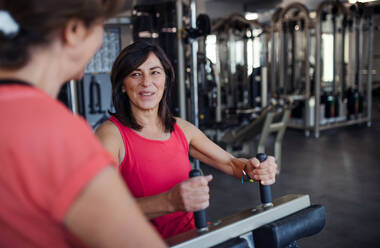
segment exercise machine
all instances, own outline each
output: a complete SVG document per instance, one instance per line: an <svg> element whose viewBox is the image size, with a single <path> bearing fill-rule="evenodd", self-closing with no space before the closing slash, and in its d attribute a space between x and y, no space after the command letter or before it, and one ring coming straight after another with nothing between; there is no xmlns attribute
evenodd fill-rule
<svg viewBox="0 0 380 248"><path fill-rule="evenodd" d="M241 247L272 248L288 247L289 245L293 245L295 240L316 234L322 230L325 224L326 219L324 206L311 204L309 195L295 194L291 194L272 200L271 190L270 186L259 185L261 204L257 206L243 211L217 221L213 223L208 223L204 210L198 211L194 213L195 223L197 229L188 231L165 240L169 246L178 248L225 247ZM189 173L191 177L201 175L200 171L194 170ZM266 159L266 154L257 154L257 158L262 162Z"/></svg>

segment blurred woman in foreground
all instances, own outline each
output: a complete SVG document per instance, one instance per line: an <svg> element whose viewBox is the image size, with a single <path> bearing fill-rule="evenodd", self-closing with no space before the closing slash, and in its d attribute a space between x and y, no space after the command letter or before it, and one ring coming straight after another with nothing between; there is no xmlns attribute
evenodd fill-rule
<svg viewBox="0 0 380 248"><path fill-rule="evenodd" d="M112 159L93 135L90 129L83 119L76 117L55 99L62 85L68 80L81 78L87 63L102 43L103 31L103 21L121 8L123 3L117 0L0 0L0 109L1 121L0 128L0 247L73 247L85 245L91 247L164 247L165 245L145 219L117 172Z"/></svg>

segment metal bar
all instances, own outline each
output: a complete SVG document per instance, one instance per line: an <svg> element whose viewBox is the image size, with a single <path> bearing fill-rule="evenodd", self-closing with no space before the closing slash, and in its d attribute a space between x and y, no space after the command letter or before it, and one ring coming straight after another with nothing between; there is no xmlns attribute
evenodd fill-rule
<svg viewBox="0 0 380 248"><path fill-rule="evenodd" d="M372 15L368 17L368 45L367 51L368 49L368 53L367 60L368 58L368 62L367 74L368 72L367 79L367 126L371 126L372 113L372 66L373 40L373 22Z"/></svg>
<svg viewBox="0 0 380 248"><path fill-rule="evenodd" d="M317 139L319 136L319 132L320 112L320 96L321 76L321 23L320 14L319 12L316 27L316 59L315 63L316 69L315 94L315 109L314 114L315 112L314 125L314 135Z"/></svg>
<svg viewBox="0 0 380 248"><path fill-rule="evenodd" d="M231 56L235 53L231 52L236 48L233 46L234 42L233 37L233 32L231 26L228 30L228 36L227 47L228 51L227 53L228 77L227 98L227 107L230 108L236 108L236 102L235 91L234 87L236 83L233 76L232 71L234 65L236 69L236 55L235 57Z"/></svg>
<svg viewBox="0 0 380 248"><path fill-rule="evenodd" d="M362 75L361 71L363 66L363 58L362 60L363 52L363 25L362 18L359 18L358 23L358 48L357 46L358 52L358 58L357 56L358 62L358 84L358 90L361 94L363 89L362 86Z"/></svg>
<svg viewBox="0 0 380 248"><path fill-rule="evenodd" d="M268 89L268 62L267 58L268 54L268 44L267 35L264 35L263 39L261 44L265 44L263 46L264 51L262 52L263 56L262 62L261 73L261 78L262 82L261 87L261 107L263 108L267 105Z"/></svg>
<svg viewBox="0 0 380 248"><path fill-rule="evenodd" d="M310 25L307 19L305 19L305 28L306 42L305 61L305 76L306 84L305 88L306 92L305 95L305 99L309 99L311 90L310 89L310 62L309 58L310 54L310 46L311 48L310 41L310 32L309 27Z"/></svg>
<svg viewBox="0 0 380 248"><path fill-rule="evenodd" d="M369 119L367 118L360 118L362 119L355 120L345 121L333 123L330 123L320 126L319 130L321 131L335 128L349 126L363 123L369 121ZM304 125L294 123L290 123L286 126L288 126L288 128L299 129L306 129L305 128ZM312 130L315 128L313 127L309 127L305 130Z"/></svg>
<svg viewBox="0 0 380 248"><path fill-rule="evenodd" d="M282 122L274 123L270 124L269 130L271 131L269 132L273 132L281 130L285 126L283 122L281 121Z"/></svg>
<svg viewBox="0 0 380 248"><path fill-rule="evenodd" d="M285 132L286 128L290 115L290 111L289 109L285 109L283 115L282 120L281 122L282 126L278 131L276 136L274 152L275 152L275 157L277 162L278 168L278 173L280 173L281 169L282 153L281 148L282 150L282 142Z"/></svg>
<svg viewBox="0 0 380 248"><path fill-rule="evenodd" d="M355 62L356 60L355 69L355 80L354 85L358 87L357 88L361 93L360 84L360 77L361 79L360 72L361 68L360 63L361 65L360 50L360 45L361 47L360 40L360 18L357 16L356 15L354 24L355 26Z"/></svg>
<svg viewBox="0 0 380 248"><path fill-rule="evenodd" d="M264 209L262 205L252 209L248 209L237 214L228 217L209 225L209 230L205 232L201 233L196 230L191 230L166 240L167 244L170 246L178 248L195 248L210 247L221 243L232 238L234 238L258 228L264 225L297 212L310 206L310 200L309 195L290 194L277 199L273 201L273 207Z"/></svg>
<svg viewBox="0 0 380 248"><path fill-rule="evenodd" d="M277 71L276 62L276 46L277 46L275 34L274 29L274 27L273 27L271 33L272 31L271 52L271 90L270 88L272 97L275 95L276 91L276 79ZM272 24L272 26L274 26L276 24Z"/></svg>
<svg viewBox="0 0 380 248"><path fill-rule="evenodd" d="M248 91L248 97L246 97L243 93L243 105L248 105L250 101L250 92L251 92L249 87L248 76L248 38L243 38L243 58L244 62L243 69L243 89L244 91ZM244 34L244 37L247 35L245 34Z"/></svg>
<svg viewBox="0 0 380 248"><path fill-rule="evenodd" d="M336 94L336 76L337 72L336 68L337 50L337 33L336 20L336 16L332 15L333 29L333 82L332 80L333 86L333 94L334 98Z"/></svg>
<svg viewBox="0 0 380 248"><path fill-rule="evenodd" d="M280 41L279 62L279 88L284 90L284 93L287 94L286 90L285 92L284 79L285 75L284 75L287 68L287 62L285 58L286 50L286 43L287 37L283 26L281 26L280 31Z"/></svg>
<svg viewBox="0 0 380 248"><path fill-rule="evenodd" d="M346 16L344 16L342 21L341 46L341 57L340 80L341 88L340 93L340 100L342 101L341 105L343 102L343 97L345 89L346 81L346 77L345 79L346 74L345 59L345 46L346 26L346 22L345 20ZM342 115L342 113L339 114Z"/></svg>
<svg viewBox="0 0 380 248"><path fill-rule="evenodd" d="M186 119L186 111L185 80L185 65L184 60L185 60L183 47L182 36L183 28L183 24L182 20L183 16L182 0L177 0L176 2L177 24L177 57L178 63L177 61L178 83L178 90L180 117L184 119Z"/></svg>
<svg viewBox="0 0 380 248"><path fill-rule="evenodd" d="M78 93L77 82L74 80L70 80L69 85L70 91L71 105L71 109L75 116L76 115L79 113L78 108Z"/></svg>
<svg viewBox="0 0 380 248"><path fill-rule="evenodd" d="M215 80L217 87L217 98L216 115L216 122L220 122L222 121L222 117L221 96L221 91L220 72L220 62L217 62L216 65L213 65L213 70L215 74ZM217 56L217 60L215 61L219 61L218 55Z"/></svg>
<svg viewBox="0 0 380 248"><path fill-rule="evenodd" d="M270 128L272 121L274 117L274 113L270 112L269 112L266 117L260 138L258 146L258 153L265 153L265 146L267 138L270 132Z"/></svg>
<svg viewBox="0 0 380 248"><path fill-rule="evenodd" d="M191 39L191 73L192 77L191 77L192 108L193 109L192 114L193 124L197 127L199 127L199 120L198 99L198 70L197 63L198 45L198 41L195 39ZM195 29L196 27L196 0L191 0L190 8L191 12L191 28ZM198 160L194 160L194 168L196 169L200 169L199 161Z"/></svg>
<svg viewBox="0 0 380 248"><path fill-rule="evenodd" d="M267 68L266 66L262 66L261 69L261 81L262 79L261 88L261 107L263 108L267 106L268 86L268 73Z"/></svg>
<svg viewBox="0 0 380 248"><path fill-rule="evenodd" d="M341 127L353 125L362 123L367 122L368 119L366 118L362 118L362 119L346 121L337 123L330 124L324 125L320 127L320 130L326 130Z"/></svg>
<svg viewBox="0 0 380 248"><path fill-rule="evenodd" d="M297 52L296 50L298 45L297 41L298 31L294 29L296 28L290 29L289 27L289 31L291 32L291 53L292 51L291 60L291 74L290 81L291 88L290 86L291 91L289 91L290 92L292 93L296 90L297 84L297 75L298 77L296 70L297 72ZM285 76L287 82L288 80L288 72L287 68L288 64L286 61L286 65L284 72L285 72ZM288 55L285 60L288 61ZM284 37L288 37L287 35ZM298 24L299 23L295 24L298 25ZM288 88L290 87L285 87ZM284 92L289 92L287 91Z"/></svg>

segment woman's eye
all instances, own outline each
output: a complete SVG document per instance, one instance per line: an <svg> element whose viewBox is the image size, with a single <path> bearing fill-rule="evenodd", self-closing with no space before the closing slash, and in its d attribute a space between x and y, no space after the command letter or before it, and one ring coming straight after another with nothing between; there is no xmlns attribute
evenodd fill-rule
<svg viewBox="0 0 380 248"><path fill-rule="evenodd" d="M152 73L153 75L157 75L161 73L158 71L153 71Z"/></svg>
<svg viewBox="0 0 380 248"><path fill-rule="evenodd" d="M137 77L141 76L141 73L139 73L135 72L137 73L132 73L131 76L133 77Z"/></svg>

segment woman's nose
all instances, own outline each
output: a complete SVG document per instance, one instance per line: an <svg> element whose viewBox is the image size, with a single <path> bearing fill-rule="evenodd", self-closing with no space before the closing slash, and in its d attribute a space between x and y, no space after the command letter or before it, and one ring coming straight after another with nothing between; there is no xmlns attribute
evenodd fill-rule
<svg viewBox="0 0 380 248"><path fill-rule="evenodd" d="M144 76L143 80L142 81L142 85L145 87L149 86L152 82L152 77L148 75L149 76Z"/></svg>

